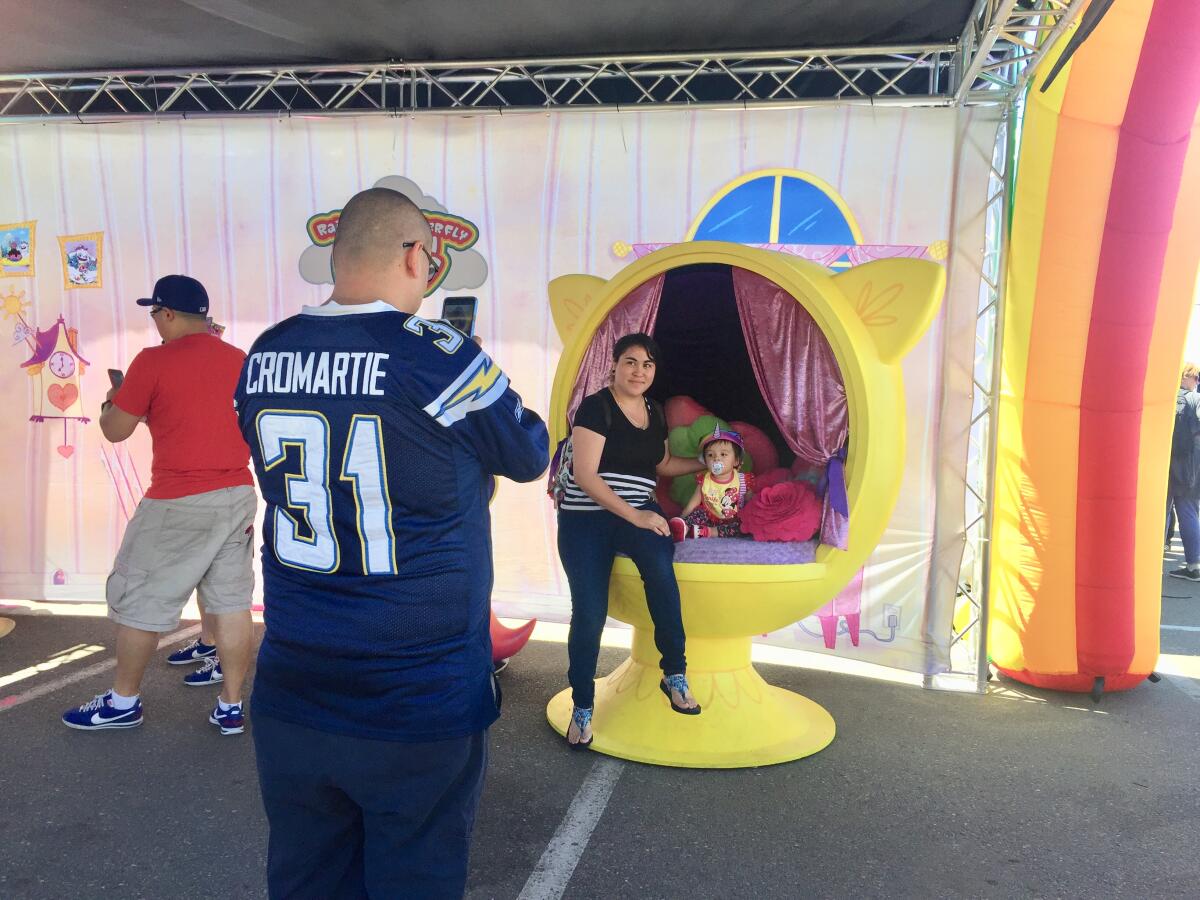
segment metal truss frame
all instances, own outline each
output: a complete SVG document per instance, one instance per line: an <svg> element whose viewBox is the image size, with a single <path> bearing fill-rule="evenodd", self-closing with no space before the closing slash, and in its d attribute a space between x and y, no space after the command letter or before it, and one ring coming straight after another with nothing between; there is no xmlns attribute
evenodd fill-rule
<svg viewBox="0 0 1200 900"><path fill-rule="evenodd" d="M1009 104L999 127L991 159L985 207L984 253L980 264L980 288L976 319L972 412L968 440L965 517L965 546L956 595L956 621L964 603L967 617L961 628L952 627L951 648L952 672L972 675L977 691L984 692L991 673L987 652L988 602L991 568L991 536L995 489L994 478L997 442L1005 302L1005 276L1009 247L1009 211L1015 177L1020 105L1015 102Z"/></svg>
<svg viewBox="0 0 1200 900"><path fill-rule="evenodd" d="M580 110L787 107L829 104L927 106L1006 102L1019 93L1046 49L1072 22L1086 0L978 0L958 44L942 44L683 54L663 54L442 62L394 61L301 66L283 65L0 74L0 123L55 120L106 121L136 118L193 118L217 116L492 114Z"/></svg>
<svg viewBox="0 0 1200 900"><path fill-rule="evenodd" d="M268 115L472 114L614 109L711 108L835 104L949 105L953 100L954 48L952 44L862 48L844 48L680 55L650 54L610 57L442 62L383 62L359 64L41 73L0 75L0 121L63 119L79 121L139 118Z"/></svg>
<svg viewBox="0 0 1200 900"><path fill-rule="evenodd" d="M958 43L957 63L960 74L955 77L954 99L958 102L1006 101L1019 95L1046 52L1076 19L1088 0L978 0Z"/></svg>
<svg viewBox="0 0 1200 900"><path fill-rule="evenodd" d="M477 114L618 109L733 108L844 105L945 106L966 103L1003 103L1018 95L1047 48L1074 20L1086 0L978 0L958 43L693 54L664 54L443 62L394 61L301 66L216 67L0 74L0 122L63 120L84 122L142 118L227 116Z"/></svg>

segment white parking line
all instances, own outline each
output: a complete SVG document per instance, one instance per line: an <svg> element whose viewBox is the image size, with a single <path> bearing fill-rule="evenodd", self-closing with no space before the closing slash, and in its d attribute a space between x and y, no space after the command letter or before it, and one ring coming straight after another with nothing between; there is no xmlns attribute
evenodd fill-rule
<svg viewBox="0 0 1200 900"><path fill-rule="evenodd" d="M614 759L602 758L595 763L574 798L566 814L519 895L518 900L558 900L564 892L625 766L623 762Z"/></svg>
<svg viewBox="0 0 1200 900"><path fill-rule="evenodd" d="M0 712L5 712L23 704L55 692L63 687L102 673L116 666L115 656L112 658L37 686L23 693L0 698ZM196 624L163 637L157 645L160 650L172 644L193 636L199 633L201 626Z"/></svg>
<svg viewBox="0 0 1200 900"><path fill-rule="evenodd" d="M1167 625L1160 625L1160 630L1168 630L1190 632L1200 632L1200 626L1171 625Z"/></svg>

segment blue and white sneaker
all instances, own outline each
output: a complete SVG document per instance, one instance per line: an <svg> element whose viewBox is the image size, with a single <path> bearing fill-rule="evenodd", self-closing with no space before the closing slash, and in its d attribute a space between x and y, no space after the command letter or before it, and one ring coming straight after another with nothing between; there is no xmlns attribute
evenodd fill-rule
<svg viewBox="0 0 1200 900"><path fill-rule="evenodd" d="M232 705L228 710L222 710L219 700L209 717L209 722L219 727L222 735L241 734L244 730L244 716L241 704Z"/></svg>
<svg viewBox="0 0 1200 900"><path fill-rule="evenodd" d="M174 665L187 665L216 655L217 649L215 645L207 645L198 638L166 657L168 663Z"/></svg>
<svg viewBox="0 0 1200 900"><path fill-rule="evenodd" d="M62 722L72 729L87 730L95 730L117 728L129 728L141 725L143 720L143 710L139 699L131 708L124 710L116 709L112 704L112 694L111 690L97 696L87 703L77 708L70 709L62 715Z"/></svg>
<svg viewBox="0 0 1200 900"><path fill-rule="evenodd" d="M185 676L183 680L186 685L193 686L201 686L221 683L224 679L220 666L219 658L214 656L205 659L202 666L193 673Z"/></svg>

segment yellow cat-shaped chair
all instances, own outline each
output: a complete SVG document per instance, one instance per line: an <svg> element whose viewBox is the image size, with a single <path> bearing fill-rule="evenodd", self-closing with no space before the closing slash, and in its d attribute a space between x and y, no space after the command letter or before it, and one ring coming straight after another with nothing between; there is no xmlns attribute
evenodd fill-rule
<svg viewBox="0 0 1200 900"><path fill-rule="evenodd" d="M567 407L586 348L610 310L638 285L671 269L702 263L738 266L770 279L804 307L824 333L837 360L845 384L849 416L848 456L845 469L850 515L848 550L819 546L814 563L795 565L728 565L676 563L687 642L689 683L704 712L697 717L674 714L658 686L661 675L641 579L630 560L618 558L611 579L609 615L634 626L631 656L614 673L597 681L593 750L650 764L723 769L779 763L816 753L833 741L834 720L823 708L802 696L768 685L750 664L751 637L783 627L808 615L838 594L875 550L896 503L904 465L905 403L900 362L929 326L942 300L945 272L937 263L912 259L890 259L863 264L835 276L822 267L785 254L721 242L688 242L661 249L630 265L609 281L582 274L556 278L549 287L552 316L565 346L553 385L550 420L553 443L566 436ZM546 712L554 729L565 734L571 710L569 690L552 698Z"/></svg>

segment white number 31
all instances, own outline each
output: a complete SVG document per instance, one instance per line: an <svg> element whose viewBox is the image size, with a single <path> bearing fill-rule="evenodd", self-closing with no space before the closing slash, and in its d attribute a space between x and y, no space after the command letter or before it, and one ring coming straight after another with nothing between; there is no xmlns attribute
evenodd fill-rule
<svg viewBox="0 0 1200 900"><path fill-rule="evenodd" d="M284 474L286 502L276 505L273 526L275 555L282 564L312 572L331 573L338 571L343 560L334 525L333 496L330 490L330 424L323 414L311 411L265 410L257 415L256 428L265 471L269 472L292 457L300 472ZM387 488L382 423L379 416L356 414L351 419L338 479L351 484L355 505L355 520L359 537L362 573L372 575L396 574L395 539L392 524L392 506Z"/></svg>

